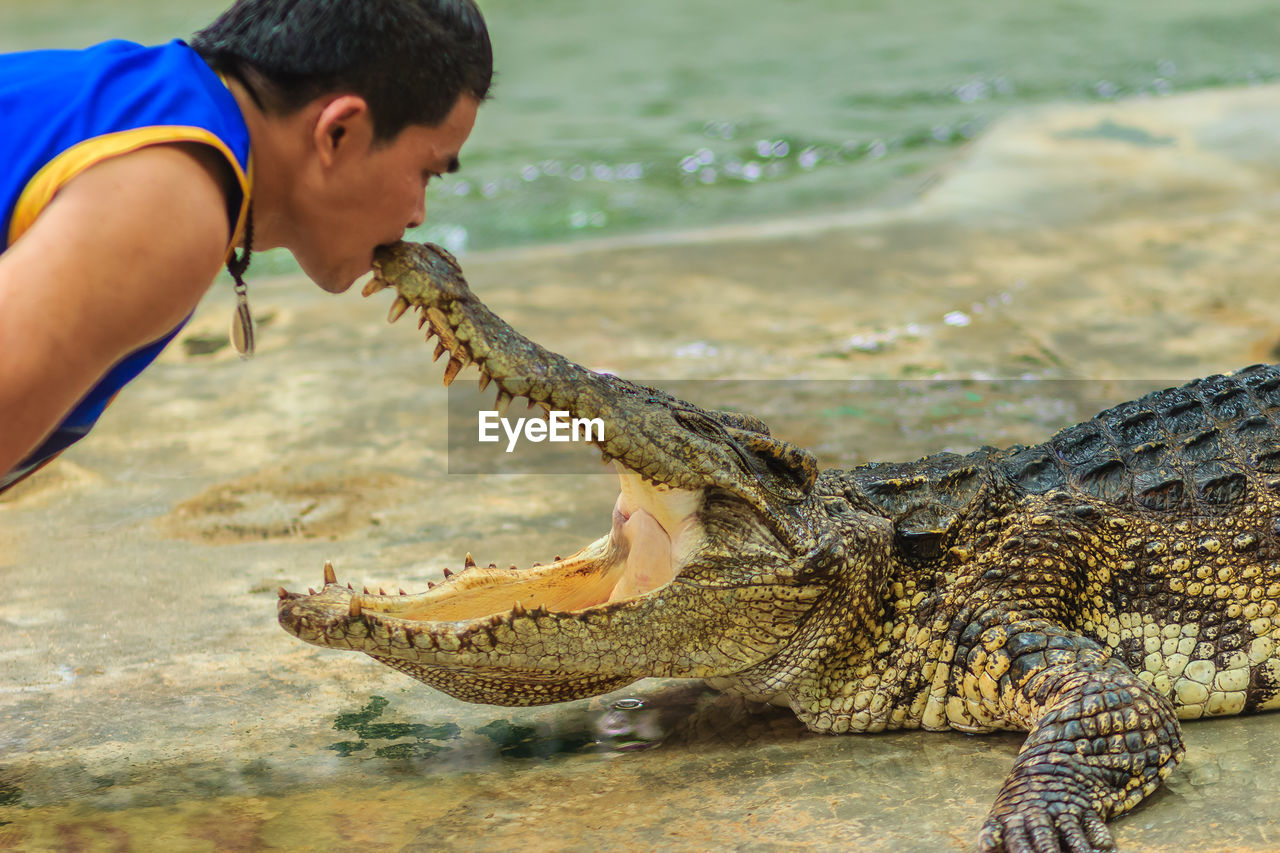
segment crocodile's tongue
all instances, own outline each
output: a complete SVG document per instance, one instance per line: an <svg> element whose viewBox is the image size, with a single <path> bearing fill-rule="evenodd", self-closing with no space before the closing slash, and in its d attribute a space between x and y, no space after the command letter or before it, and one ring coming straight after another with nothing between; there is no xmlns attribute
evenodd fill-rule
<svg viewBox="0 0 1280 853"><path fill-rule="evenodd" d="M625 566L622 577L610 593L608 601L628 598L656 589L670 581L675 575L671 538L658 521L644 509L628 510L624 496L620 495L614 509L612 523L613 542L626 548Z"/></svg>

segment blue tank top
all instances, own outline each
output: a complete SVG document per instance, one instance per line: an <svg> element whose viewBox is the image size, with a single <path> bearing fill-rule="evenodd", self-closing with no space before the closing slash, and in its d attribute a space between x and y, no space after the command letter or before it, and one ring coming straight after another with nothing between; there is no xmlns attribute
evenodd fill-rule
<svg viewBox="0 0 1280 853"><path fill-rule="evenodd" d="M122 41L112 41L83 50L48 50L0 55L0 164L0 252L19 239L62 186L93 164L154 144L189 142L208 144L223 154L236 176L240 191L227 201L232 237L228 252L241 240L250 195L249 134L237 103L222 81L187 44L178 40L153 48ZM88 432L116 393L154 360L186 321L167 335L131 353L111 368L71 411L43 444L9 472L0 472L0 492L38 468Z"/></svg>

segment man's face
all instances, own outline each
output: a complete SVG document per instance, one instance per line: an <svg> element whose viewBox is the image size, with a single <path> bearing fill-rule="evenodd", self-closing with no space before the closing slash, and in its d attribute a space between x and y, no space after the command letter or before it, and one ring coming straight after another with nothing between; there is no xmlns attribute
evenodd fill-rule
<svg viewBox="0 0 1280 853"><path fill-rule="evenodd" d="M356 279L370 269L375 247L400 239L406 229L422 224L425 218L425 189L430 179L457 170L459 153L474 125L479 102L464 94L439 126L410 125L390 140L373 143L367 114L327 130L330 159L319 171L306 196L294 204L295 236L289 246L305 273L323 289L335 293L346 291Z"/></svg>

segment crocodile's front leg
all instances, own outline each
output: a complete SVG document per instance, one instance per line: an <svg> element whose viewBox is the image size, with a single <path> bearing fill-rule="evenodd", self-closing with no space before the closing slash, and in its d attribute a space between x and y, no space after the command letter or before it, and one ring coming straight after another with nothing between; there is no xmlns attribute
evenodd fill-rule
<svg viewBox="0 0 1280 853"><path fill-rule="evenodd" d="M979 841L982 853L1082 853L1115 849L1104 821L1132 808L1168 775L1184 753L1181 737L1173 706L1097 643L1050 620L1038 618L1011 619L1007 615L992 624L971 623L957 649L956 662L967 661L952 674L963 700L962 715L973 709L975 719L994 716L1030 732L990 812ZM964 728L965 719L950 721Z"/></svg>

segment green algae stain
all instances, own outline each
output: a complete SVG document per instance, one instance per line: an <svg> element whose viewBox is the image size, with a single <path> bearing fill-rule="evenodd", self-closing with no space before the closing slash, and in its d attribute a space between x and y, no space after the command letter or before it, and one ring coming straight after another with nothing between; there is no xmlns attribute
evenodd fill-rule
<svg viewBox="0 0 1280 853"><path fill-rule="evenodd" d="M357 731L359 727L367 724L381 715L384 709L389 705L389 700L377 695L371 697L364 707L358 711L339 715L335 720L333 728L340 730L348 730Z"/></svg>
<svg viewBox="0 0 1280 853"><path fill-rule="evenodd" d="M421 724L378 721L390 701L380 696L372 696L360 710L337 715L333 726L335 730L353 732L360 739L335 742L327 747L345 758L375 745L374 755L383 758L394 759L431 757L441 751L442 747L432 741L452 740L460 734L459 726L451 723L431 726ZM377 741L400 741L412 737L413 743L386 743L377 747Z"/></svg>
<svg viewBox="0 0 1280 853"><path fill-rule="evenodd" d="M419 759L428 758L441 751L442 747L434 744L418 742L419 743L404 743L388 745L378 749L374 752L379 757L389 759Z"/></svg>

